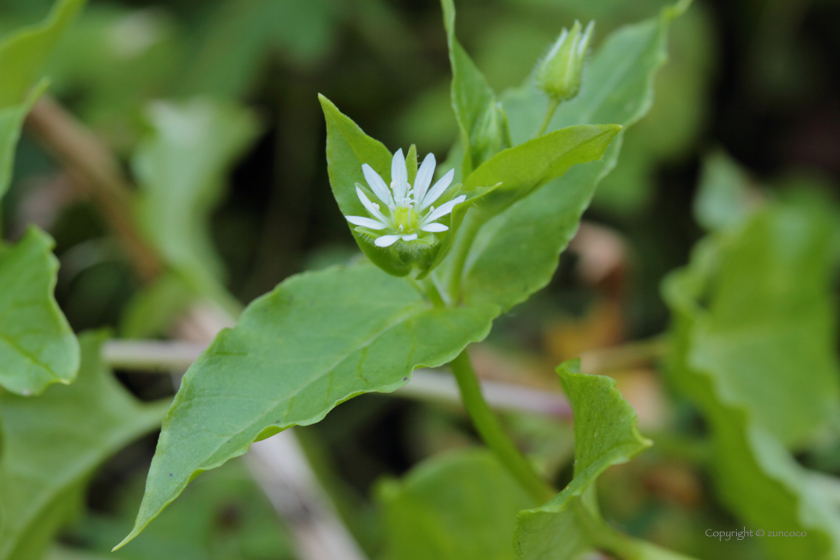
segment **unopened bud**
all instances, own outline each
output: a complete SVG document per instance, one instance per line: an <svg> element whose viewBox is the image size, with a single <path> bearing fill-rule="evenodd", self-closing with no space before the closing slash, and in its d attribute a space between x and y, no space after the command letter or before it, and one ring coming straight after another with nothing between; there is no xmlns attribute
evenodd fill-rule
<svg viewBox="0 0 840 560"><path fill-rule="evenodd" d="M576 96L579 90L586 53L594 28L594 20L590 22L584 31L579 22L575 21L571 31L564 29L561 34L544 59L539 65L536 74L536 80L538 87L551 97L558 101L566 101Z"/></svg>

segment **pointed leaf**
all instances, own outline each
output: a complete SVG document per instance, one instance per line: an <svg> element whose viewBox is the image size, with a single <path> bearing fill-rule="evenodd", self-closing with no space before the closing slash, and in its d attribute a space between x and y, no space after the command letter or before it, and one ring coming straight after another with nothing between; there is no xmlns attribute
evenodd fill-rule
<svg viewBox="0 0 840 560"><path fill-rule="evenodd" d="M508 145L506 116L493 91L483 75L457 40L455 33L455 11L454 0L441 0L452 72L451 101L460 130L464 153L461 175L465 178L477 167Z"/></svg>
<svg viewBox="0 0 840 560"><path fill-rule="evenodd" d="M53 241L47 234L33 226L16 245L0 250L0 385L15 393L26 395L40 394L48 385L56 382L69 383L75 378L79 363L79 347L71 328L62 314L53 296L59 262L51 252Z"/></svg>
<svg viewBox="0 0 840 560"><path fill-rule="evenodd" d="M136 438L154 429L159 423L165 410L165 404L142 404L132 397L100 362L99 351L103 336L90 334L82 337L82 364L77 381L71 385L50 387L43 395L35 399L16 396L8 393L0 395L0 430L2 434L3 452L0 462L0 560L34 560L41 558L53 535L82 504L84 485L94 470L109 457Z"/></svg>
<svg viewBox="0 0 840 560"><path fill-rule="evenodd" d="M499 308L491 305L436 309L421 297L407 280L389 276L368 263L350 267L339 267L293 277L247 307L235 329L222 331L207 351L191 366L167 416L149 475L144 499L134 529L123 544L135 536L200 473L246 452L251 443L294 425L308 425L319 421L336 405L363 392L390 392L405 384L414 368L441 366L456 357L469 343L484 339Z"/></svg>
<svg viewBox="0 0 840 560"><path fill-rule="evenodd" d="M636 413L615 388L615 381L608 377L580 374L578 362L566 362L557 369L573 408L575 440L575 468L573 480L561 493L543 506L522 512L518 515L515 539L518 556L524 559L561 560L574 557L599 545L609 530L595 513L584 504L584 494L602 472L612 465L625 462L651 445L638 431Z"/></svg>
<svg viewBox="0 0 840 560"><path fill-rule="evenodd" d="M466 191L501 184L492 194L486 196L480 205L481 211L493 214L498 213L536 190L545 183L565 174L572 166L601 159L613 139L621 130L621 125L578 125L555 131L498 153L480 166L466 178L464 185Z"/></svg>

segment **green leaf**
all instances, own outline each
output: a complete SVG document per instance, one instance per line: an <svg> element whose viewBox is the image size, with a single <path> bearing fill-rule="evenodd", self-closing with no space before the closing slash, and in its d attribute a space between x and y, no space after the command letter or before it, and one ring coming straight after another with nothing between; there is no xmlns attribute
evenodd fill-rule
<svg viewBox="0 0 840 560"><path fill-rule="evenodd" d="M663 164L682 163L694 153L701 133L705 131L710 121L712 95L717 58L715 54L717 42L714 24L710 11L700 7L688 11L674 22L669 40L669 60L655 76L655 103L650 112L628 131L623 153L615 169L600 183L591 206L620 218L643 219L643 212L650 210L655 197L656 175ZM599 26L605 20L597 19Z"/></svg>
<svg viewBox="0 0 840 560"><path fill-rule="evenodd" d="M679 291L683 298L692 297L682 305L692 305L693 319L689 365L713 378L716 389L727 401L744 406L760 426L788 446L797 446L807 441L838 409L840 367L835 356L835 333L830 285L832 267L831 220L820 213L793 206L774 205L755 215L745 227L729 236L711 239L702 244L688 272L694 292ZM678 295L665 283L666 297L674 307Z"/></svg>
<svg viewBox="0 0 840 560"><path fill-rule="evenodd" d="M23 120L46 87L44 82L33 89L39 79L42 69L65 30L83 6L86 0L59 0L46 20L38 25L23 29L6 38L0 45L0 199L5 193L11 179L15 148L19 138Z"/></svg>
<svg viewBox="0 0 840 560"><path fill-rule="evenodd" d="M465 179L464 188L468 192L480 187L487 187L500 184L491 195L485 197L480 206L483 212L497 213L531 193L550 180L564 175L572 166L601 159L612 140L621 130L621 125L576 125L552 132L498 153L480 166Z"/></svg>
<svg viewBox="0 0 840 560"><path fill-rule="evenodd" d="M222 331L207 351L191 366L166 417L135 528L122 544L133 538L200 473L246 452L252 442L275 434L290 426L317 423L336 405L363 392L390 392L405 384L414 368L441 366L456 357L468 344L485 338L492 320L500 311L492 305L451 308L434 308L413 289L409 281L384 274L371 264L366 263L295 276L248 306L235 329Z"/></svg>
<svg viewBox="0 0 840 560"><path fill-rule="evenodd" d="M0 560L36 560L42 556L54 534L82 504L85 483L93 472L103 461L130 442L158 425L165 409L165 404L142 404L132 397L102 365L99 358L99 350L103 337L99 335L81 336L82 364L77 381L72 385L51 387L36 400L7 393L0 395L0 429L2 434L3 454L0 460Z"/></svg>
<svg viewBox="0 0 840 560"><path fill-rule="evenodd" d="M690 266L667 277L662 291L674 314L669 380L698 406L708 423L714 451L712 470L716 491L722 502L751 527L769 531L806 531L808 537L761 539L769 556L777 559L840 557L840 522L835 505L811 476L786 450L782 438L793 442L813 431L837 405L836 368L832 354L835 337L831 324L824 241L819 217L799 209L771 207L756 215L734 240L709 239L698 248Z"/></svg>
<svg viewBox="0 0 840 560"><path fill-rule="evenodd" d="M468 176L473 170L502 149L510 145L508 137L506 116L493 91L483 75L457 40L455 33L455 11L454 0L441 0L452 71L451 101L461 133L464 155L461 172L463 177Z"/></svg>
<svg viewBox="0 0 840 560"><path fill-rule="evenodd" d="M211 212L224 193L226 174L256 136L258 128L254 115L237 105L203 99L196 99L186 103L155 103L149 108L148 117L153 132L139 147L133 158L133 168L141 189L137 209L138 222L147 238L170 266L184 276L185 280L202 294L217 294L223 268L210 240L208 224Z"/></svg>
<svg viewBox="0 0 840 560"><path fill-rule="evenodd" d="M618 134L600 161L575 166L561 178L552 181L489 221L481 228L465 260L466 264L461 282L464 299L471 302L493 302L507 309L525 300L548 283L557 267L559 255L576 231L582 214L589 204L598 183L616 164L621 147L622 134ZM572 101L561 105L549 130L584 123L618 123L626 128L646 113L652 103L653 77L666 58L666 38L670 21L684 6L666 8L660 17L620 29L609 36L592 58L579 95ZM526 142L536 131L543 117L547 99L530 84L505 97L504 102L509 116L514 143ZM469 215L462 229L470 229Z"/></svg>
<svg viewBox="0 0 840 560"><path fill-rule="evenodd" d="M575 455L574 478L570 484L552 500L540 507L521 512L518 517L514 543L519 557L528 560L569 559L598 547L604 547L614 536L584 495L600 474L610 466L628 461L652 444L638 432L636 413L615 388L615 381L607 377L579 373L579 362L566 362L557 368L564 388L570 400L574 411Z"/></svg>
<svg viewBox="0 0 840 560"><path fill-rule="evenodd" d="M0 109L19 104L27 97L27 93L38 80L42 69L52 53L63 33L84 5L87 0L60 0L55 3L52 11L45 21L35 26L20 30L9 37L0 46Z"/></svg>
<svg viewBox="0 0 840 560"><path fill-rule="evenodd" d="M693 208L696 221L708 231L712 231L736 227L744 223L757 205L758 199L749 193L750 181L744 170L724 152L718 152L706 158Z"/></svg>
<svg viewBox="0 0 840 560"><path fill-rule="evenodd" d="M383 558L387 560L513 560L515 556L511 536L514 531L517 513L521 510L535 505L531 497L496 459L490 451L470 449L457 452L425 461L413 469L402 481L385 481L379 485L377 493L382 506L386 537Z"/></svg>
<svg viewBox="0 0 840 560"><path fill-rule="evenodd" d="M79 347L71 328L62 314L53 296L59 262L51 252L53 241L47 234L33 226L15 246L0 249L0 385L15 393L25 395L39 394L49 385L56 382L69 383L75 378L79 364Z"/></svg>

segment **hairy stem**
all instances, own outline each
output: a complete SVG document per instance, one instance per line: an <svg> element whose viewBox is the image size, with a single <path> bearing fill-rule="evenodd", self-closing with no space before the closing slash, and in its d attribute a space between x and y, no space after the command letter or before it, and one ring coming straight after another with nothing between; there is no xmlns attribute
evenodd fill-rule
<svg viewBox="0 0 840 560"><path fill-rule="evenodd" d="M560 103L559 100L552 97L549 99L549 103L544 120L539 130L535 136L536 137L542 136L546 131Z"/></svg>
<svg viewBox="0 0 840 560"><path fill-rule="evenodd" d="M552 499L557 492L547 482L540 477L504 431L498 420L484 399L479 382L470 362L466 349L449 364L459 386L463 403L469 414L472 421L483 440L514 477L540 504Z"/></svg>

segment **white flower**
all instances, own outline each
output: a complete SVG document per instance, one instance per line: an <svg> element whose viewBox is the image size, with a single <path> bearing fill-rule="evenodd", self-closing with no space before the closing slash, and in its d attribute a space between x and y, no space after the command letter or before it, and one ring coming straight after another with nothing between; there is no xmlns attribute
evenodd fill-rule
<svg viewBox="0 0 840 560"><path fill-rule="evenodd" d="M454 169L449 171L429 189L436 165L434 154L428 154L418 170L413 188L407 181L407 169L404 155L401 148L393 155L390 189L383 179L367 164L363 164L362 169L367 182L371 190L382 205L371 201L357 182L356 191L359 199L369 213L371 217L353 216L345 216L350 223L377 232L381 232L374 242L377 247L388 247L400 240L407 242L417 240L422 233L437 233L447 231L449 226L434 221L451 213L455 206L466 200L466 195L461 195L443 204L437 208L433 205L449 188L454 176Z"/></svg>

